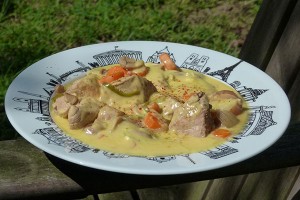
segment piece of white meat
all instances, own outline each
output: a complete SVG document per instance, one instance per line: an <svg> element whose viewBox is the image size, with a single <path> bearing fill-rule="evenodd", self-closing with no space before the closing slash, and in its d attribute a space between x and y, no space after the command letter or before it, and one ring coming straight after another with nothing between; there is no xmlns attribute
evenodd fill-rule
<svg viewBox="0 0 300 200"><path fill-rule="evenodd" d="M210 107L209 102L207 97L204 93L200 92L191 96L184 104L176 109L175 110L169 125L169 130L181 134L187 134L198 137L204 137L213 130L213 120L210 113Z"/></svg>

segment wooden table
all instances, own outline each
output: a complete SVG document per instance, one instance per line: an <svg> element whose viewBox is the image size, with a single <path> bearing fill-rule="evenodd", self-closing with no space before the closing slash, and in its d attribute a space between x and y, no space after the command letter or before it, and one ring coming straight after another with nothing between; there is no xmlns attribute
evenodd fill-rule
<svg viewBox="0 0 300 200"><path fill-rule="evenodd" d="M264 199L284 199L294 196L300 187L299 169L300 163L300 108L299 104L300 96L299 88L300 84L300 28L299 24L300 14L300 2L296 0L277 1L273 0L265 0L262 5L239 57L265 71L278 82L288 95L292 108L292 118L290 126L279 141L261 154L240 163L214 170L183 175L159 175L155 176L123 174L92 169L67 162L47 154L41 151L22 139L1 141L0 162L0 199L41 199L72 199L84 198L88 195L93 194L127 191L131 199L145 199L143 193L147 191L139 189L148 188L152 193L160 194L156 188L163 186L177 185L173 191L174 199L218 199L226 195L226 199L254 199L260 197ZM256 186L263 184L263 192ZM227 188L223 192L219 188Z"/></svg>

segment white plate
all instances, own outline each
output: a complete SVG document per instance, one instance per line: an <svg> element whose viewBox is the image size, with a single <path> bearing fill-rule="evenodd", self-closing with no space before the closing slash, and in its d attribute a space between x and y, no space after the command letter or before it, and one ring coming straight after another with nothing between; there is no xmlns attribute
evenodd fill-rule
<svg viewBox="0 0 300 200"><path fill-rule="evenodd" d="M204 171L227 166L247 159L263 151L279 139L286 129L290 119L290 105L286 95L279 85L266 74L250 64L225 54L203 48L175 43L143 41L131 41L127 42L115 42L90 45L72 49L55 54L40 60L23 71L12 83L8 89L5 100L5 107L9 120L16 130L27 140L40 149L57 157L74 163L98 169L125 173L155 175L162 174L180 174ZM90 148L86 145L65 135L53 122L49 114L49 100L56 84L63 83L81 75L94 67L117 63L120 56L125 55L146 61L158 62L158 55L163 52L170 53L178 66L195 70L212 76L222 80L232 86L246 99L250 106L251 116L245 130L236 136L232 142L228 142L214 149L207 151L184 155L178 155L162 157L138 157L116 154Z"/></svg>

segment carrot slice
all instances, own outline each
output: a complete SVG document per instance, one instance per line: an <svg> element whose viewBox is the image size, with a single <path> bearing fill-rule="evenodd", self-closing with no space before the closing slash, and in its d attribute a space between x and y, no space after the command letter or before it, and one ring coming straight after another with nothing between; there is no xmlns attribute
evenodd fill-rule
<svg viewBox="0 0 300 200"><path fill-rule="evenodd" d="M166 53L162 53L159 57L160 61L162 62L165 69L168 70L178 70L177 66L176 65L172 59L171 59L170 55Z"/></svg>
<svg viewBox="0 0 300 200"><path fill-rule="evenodd" d="M107 76L112 76L114 80L116 80L120 78L125 76L125 74L124 73L120 71L117 71L115 72L110 75Z"/></svg>
<svg viewBox="0 0 300 200"><path fill-rule="evenodd" d="M221 129L216 129L215 132L214 130L212 134L217 137L225 138L231 135L230 131L229 130L220 128Z"/></svg>
<svg viewBox="0 0 300 200"><path fill-rule="evenodd" d="M153 129L157 129L161 127L161 125L157 117L156 117L150 112L148 112L144 119L144 123L148 128Z"/></svg>
<svg viewBox="0 0 300 200"><path fill-rule="evenodd" d="M123 67L116 65L118 66L115 66L111 68L107 71L107 75L122 74L124 75L122 76L125 76L127 72Z"/></svg>
<svg viewBox="0 0 300 200"><path fill-rule="evenodd" d="M101 83L109 83L113 81L117 80L122 77L124 77L127 73L127 72L123 67L119 66L115 66L111 68L107 71L107 72L106 76L102 77L99 81Z"/></svg>
<svg viewBox="0 0 300 200"><path fill-rule="evenodd" d="M103 84L104 83L109 83L115 80L113 76L106 76L102 77L99 81L99 83Z"/></svg>

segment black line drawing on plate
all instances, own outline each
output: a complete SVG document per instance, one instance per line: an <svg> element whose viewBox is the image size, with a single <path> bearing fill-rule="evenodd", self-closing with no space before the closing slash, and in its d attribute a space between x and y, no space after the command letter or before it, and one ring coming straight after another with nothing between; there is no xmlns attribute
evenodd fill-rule
<svg viewBox="0 0 300 200"><path fill-rule="evenodd" d="M249 109L250 114L248 115L249 119L244 129L241 133L236 136L235 136L228 142L234 143L238 143L240 139L244 137L251 136L260 135L269 127L277 124L278 123L273 120L273 111L267 109L271 109L276 108L273 106L251 106Z"/></svg>
<svg viewBox="0 0 300 200"><path fill-rule="evenodd" d="M192 53L181 65L180 67L183 68L189 69L200 72L205 73L209 71L210 69L209 67L204 70L203 69L207 62L209 58L208 56L200 56L200 55L196 53Z"/></svg>
<svg viewBox="0 0 300 200"><path fill-rule="evenodd" d="M119 62L120 57L125 56L132 58L136 60L142 60L142 53L141 51L129 50L117 50L118 46L115 46L115 50L104 52L93 56L93 57L97 62L99 67L100 66L104 66L114 64L120 63ZM88 63L92 66L95 66L95 63L91 62L93 63Z"/></svg>
<svg viewBox="0 0 300 200"><path fill-rule="evenodd" d="M108 158L127 158L131 156L129 156L124 154L120 154L106 151L104 151L103 154L104 155Z"/></svg>
<svg viewBox="0 0 300 200"><path fill-rule="evenodd" d="M166 47L158 51L156 51L150 56L148 58L146 62L150 62L154 63L159 64L160 62L159 56L163 53L168 53L173 61L176 63L176 60L173 54L173 53L170 52L168 48L168 46L166 46Z"/></svg>
<svg viewBox="0 0 300 200"><path fill-rule="evenodd" d="M229 85L231 85L231 86L237 90L244 99L248 102L255 102L258 97L264 93L268 91L268 89L257 89L249 88L245 86L239 86L241 85L240 81L235 81Z"/></svg>
<svg viewBox="0 0 300 200"><path fill-rule="evenodd" d="M179 155L183 157L184 157L190 161L191 163L196 164L196 163L190 156L190 154L182 154L184 155Z"/></svg>
<svg viewBox="0 0 300 200"><path fill-rule="evenodd" d="M21 111L35 113L39 113L45 116L49 116L49 102L45 100L33 99L26 98L22 98L14 97L13 100L17 102L24 103L26 104L27 102L27 107L21 108L23 107L17 107L14 109Z"/></svg>
<svg viewBox="0 0 300 200"><path fill-rule="evenodd" d="M65 73L58 76L55 75L51 73L47 72L45 73L51 77L55 78L54 79L50 79L50 80L47 84L47 85L54 86L58 84L62 84L65 80L66 82L67 77L68 77L73 74L79 72L86 72L92 68L86 66L82 67L81 65L81 67L73 69L73 70L68 71Z"/></svg>
<svg viewBox="0 0 300 200"><path fill-rule="evenodd" d="M144 157L149 160L159 162L157 163L162 163L171 161L176 159L176 156L172 155L174 156L163 156L149 157Z"/></svg>
<svg viewBox="0 0 300 200"><path fill-rule="evenodd" d="M30 92L19 91L17 92L21 93L32 96L41 98L42 99L49 101L50 97L48 96L43 95L39 94L30 93Z"/></svg>
<svg viewBox="0 0 300 200"><path fill-rule="evenodd" d="M212 72L207 73L207 75L209 75L217 78L219 77L222 81L227 82L227 80L231 73L234 69L235 68L241 63L243 62L241 59L240 61L232 65L221 70L219 70Z"/></svg>
<svg viewBox="0 0 300 200"><path fill-rule="evenodd" d="M250 107L250 113L249 120L244 130L240 135L243 137L251 135L260 135L269 127L277 124L278 123L273 120L273 111L269 111L266 109L270 109L275 108L272 106L257 106L253 107Z"/></svg>
<svg viewBox="0 0 300 200"><path fill-rule="evenodd" d="M71 153L79 153L89 151L90 149L88 146L80 142L76 141L72 138L71 137L67 137L60 129L51 127L47 127L49 128L38 129L33 133L35 134L39 134L47 138L49 144L53 143L60 146L64 147L65 151Z"/></svg>
<svg viewBox="0 0 300 200"><path fill-rule="evenodd" d="M211 158L212 159L218 159L238 152L238 149L236 149L230 146L226 145L221 145L219 146L214 149L202 152L200 153L207 156Z"/></svg>

